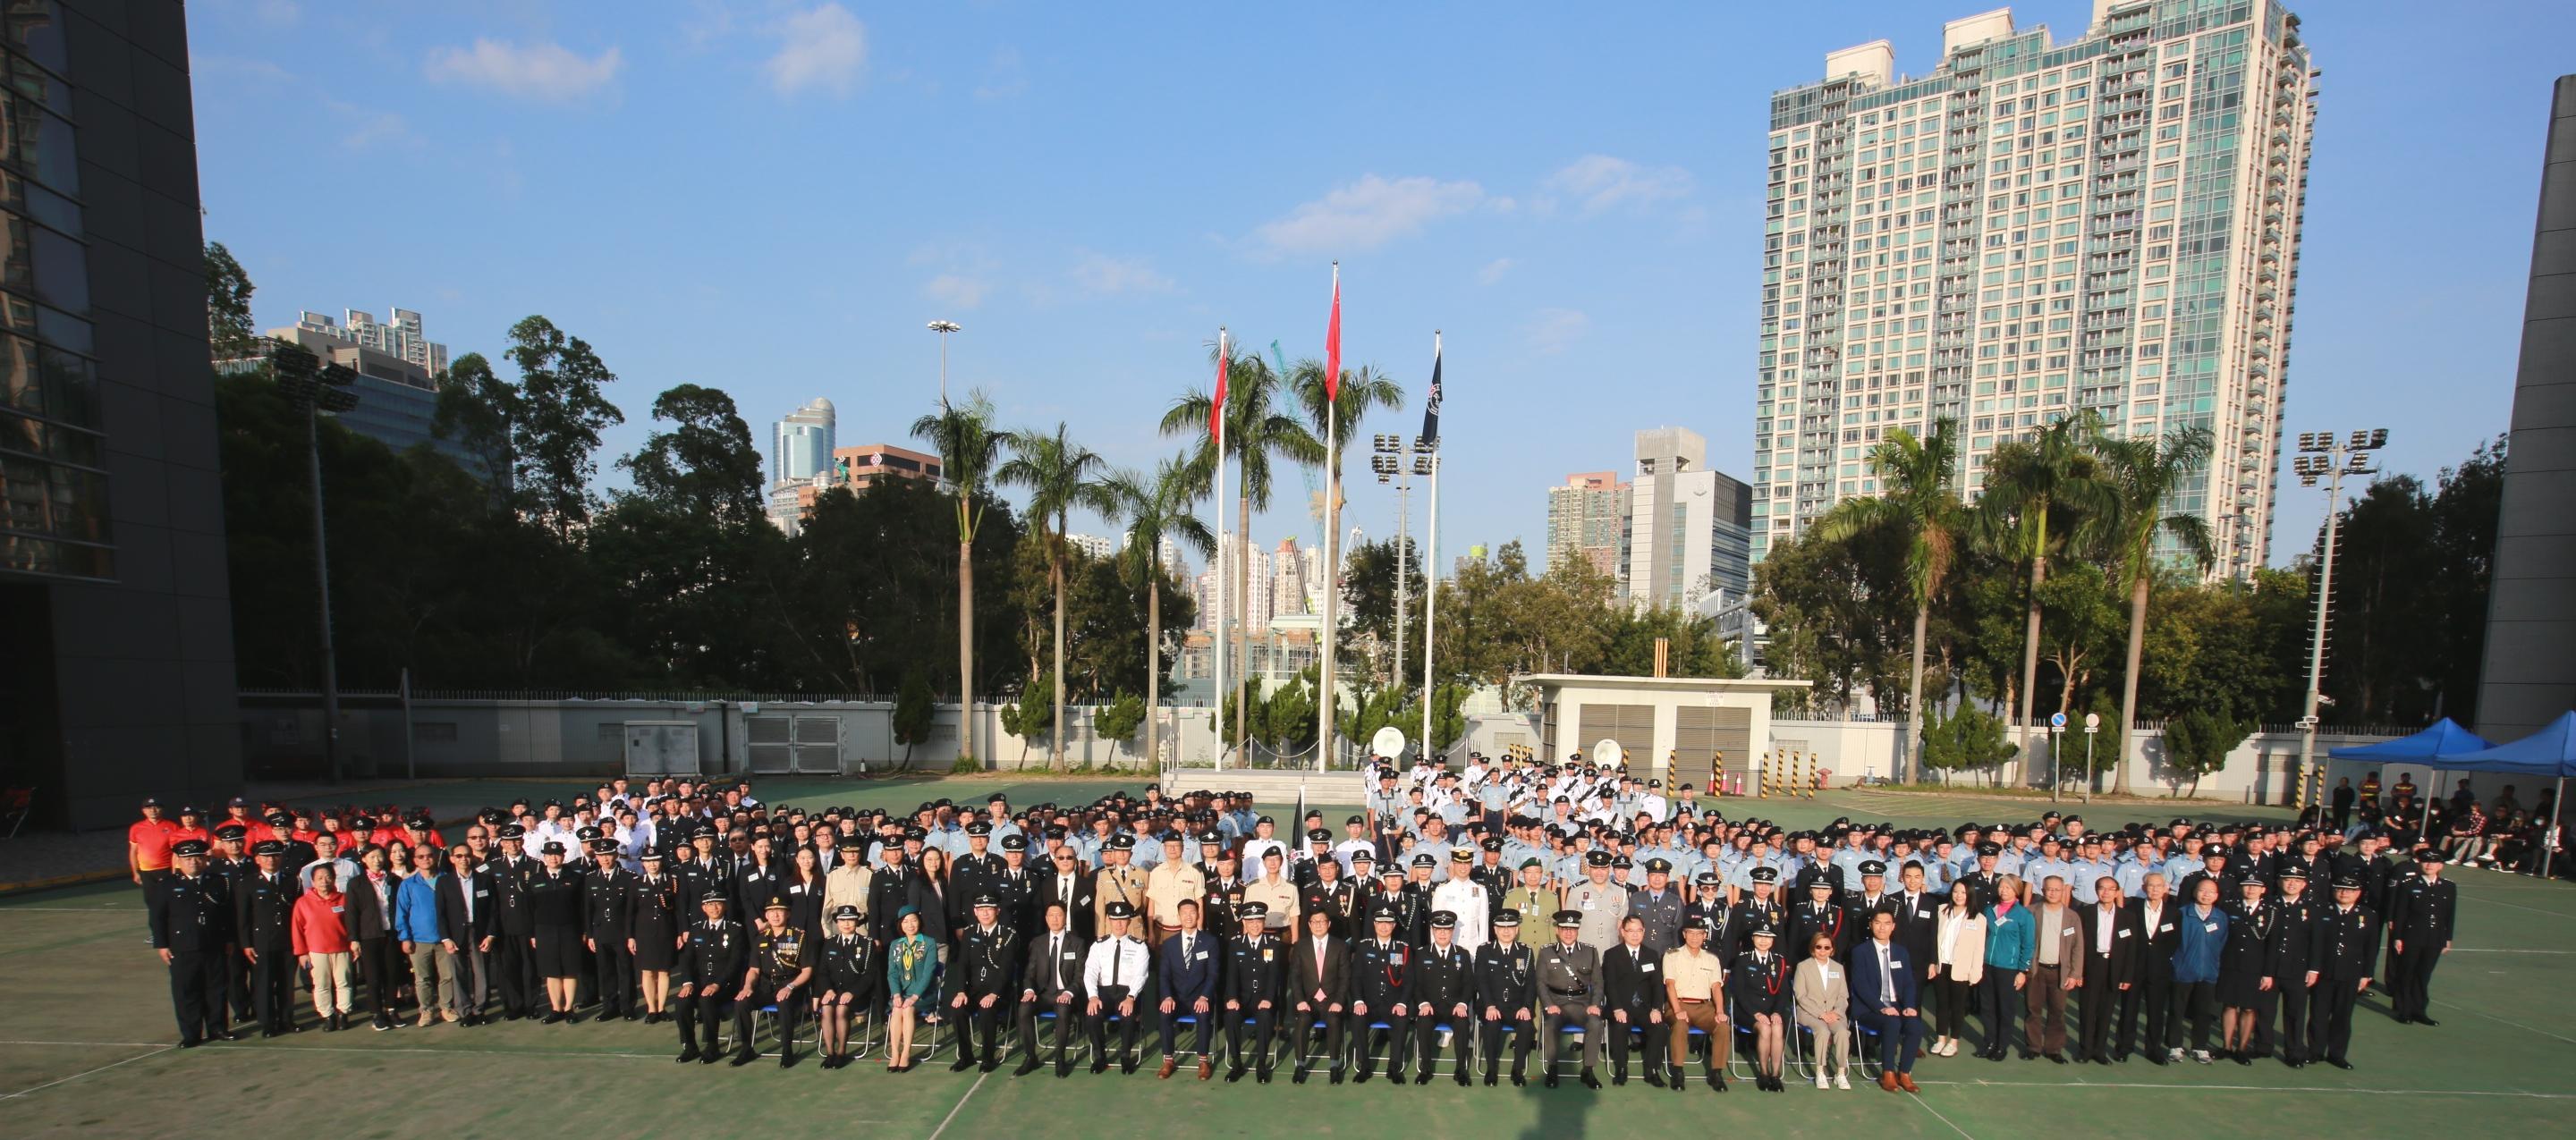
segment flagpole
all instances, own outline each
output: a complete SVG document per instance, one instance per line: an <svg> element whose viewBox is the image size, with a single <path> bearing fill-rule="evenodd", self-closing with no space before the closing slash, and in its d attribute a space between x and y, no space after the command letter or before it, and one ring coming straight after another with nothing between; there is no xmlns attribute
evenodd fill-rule
<svg viewBox="0 0 2576 1140"><path fill-rule="evenodd" d="M1225 444L1224 371L1230 367L1226 327L1220 326L1220 378L1214 395L1215 437L1215 493L1213 508L1217 523L1218 549L1211 571L1215 578L1215 615L1211 623L1214 658L1215 706L1212 718L1214 730L1212 768L1222 770L1226 747L1224 743L1226 686L1226 586L1224 528L1227 499L1225 495Z"/></svg>
<svg viewBox="0 0 2576 1140"><path fill-rule="evenodd" d="M1427 760L1434 754L1434 738L1432 732L1436 694L1434 672L1437 577L1438 495L1440 462L1436 438L1424 441L1429 465L1429 502L1426 535L1427 555L1425 565L1426 588L1424 601L1423 670L1424 705L1421 741L1422 754ZM1435 329L1435 377L1438 373L1442 352L1441 332Z"/></svg>
<svg viewBox="0 0 2576 1140"><path fill-rule="evenodd" d="M1325 563L1326 614L1322 632L1322 652L1319 664L1319 729L1316 765L1319 771L1330 770L1336 701L1335 691L1339 563L1338 554L1338 419L1337 394L1339 293L1337 260L1332 269L1332 322L1329 326L1325 383L1328 443L1325 514L1326 518Z"/></svg>

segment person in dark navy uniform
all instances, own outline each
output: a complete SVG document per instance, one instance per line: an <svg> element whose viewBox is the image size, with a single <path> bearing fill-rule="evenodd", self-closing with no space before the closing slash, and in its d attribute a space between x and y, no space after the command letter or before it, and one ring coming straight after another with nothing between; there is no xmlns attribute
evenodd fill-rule
<svg viewBox="0 0 2576 1140"><path fill-rule="evenodd" d="M526 877L524 888L531 922L530 946L534 969L543 981L550 1010L544 1020L547 1025L579 1020L574 1012L578 977L581 972L582 889L580 879L564 866L566 851L563 843L549 840L541 849L542 866Z"/></svg>
<svg viewBox="0 0 2576 1140"><path fill-rule="evenodd" d="M2307 891L2310 864L2294 859L2280 863L2274 875L2282 895L2272 903L2276 916L2270 935L2266 972L2272 978L2280 1016L2280 1053L2286 1065L2298 1069L2310 1060L2308 1022L2311 1016L2313 992L2307 980L2314 951L2315 928L2321 909Z"/></svg>
<svg viewBox="0 0 2576 1140"><path fill-rule="evenodd" d="M1428 1084L1434 1074L1443 1040L1440 1023L1448 1024L1454 1079L1461 1088L1470 1084L1469 1042L1473 1034L1476 979L1472 955L1453 944L1457 915L1444 910L1432 912L1427 919L1429 938L1410 981L1409 998L1415 1020L1414 1030L1419 1052L1415 1085Z"/></svg>
<svg viewBox="0 0 2576 1140"><path fill-rule="evenodd" d="M225 989L231 1024L254 1021L250 965L242 950L242 932L238 920L238 902L254 868L247 848L248 827L240 821L220 823L213 831L215 842L207 857L205 875L220 881L227 905L218 924L223 933L226 980Z"/></svg>
<svg viewBox="0 0 2576 1140"><path fill-rule="evenodd" d="M1226 949L1222 941L1201 928L1202 909L1196 901L1184 900L1176 906L1180 924L1155 951L1155 980L1159 994L1159 1030L1164 1059L1157 1079L1169 1079L1179 1066L1175 1049L1180 1017L1192 1017L1195 1027L1195 1050L1199 1058L1197 1076L1202 1082L1211 1079L1214 1070L1213 1033L1217 1020L1218 985Z"/></svg>
<svg viewBox="0 0 2576 1140"><path fill-rule="evenodd" d="M737 1068L759 1058L754 1041L754 1016L766 1006L775 1006L780 1069L791 1068L795 1062L793 1042L802 1011L810 999L814 972L805 931L788 921L792 907L783 896L773 896L764 908L764 924L749 935L748 966L743 982L734 995L734 1025L738 1044L729 1063Z"/></svg>
<svg viewBox="0 0 2576 1140"><path fill-rule="evenodd" d="M2390 983L2393 1015L2398 1022L2430 1026L2438 1023L2429 1014L2429 985L2431 976L2452 943L2458 886L2440 877L2444 857L2434 847L2424 846L2414 852L2417 876L2391 883L2387 918L2390 938Z"/></svg>
<svg viewBox="0 0 2576 1140"><path fill-rule="evenodd" d="M1532 951L1516 941L1521 918L1516 910L1505 909L1494 917L1494 941L1478 948L1475 954L1476 1007L1480 1031L1479 1049L1483 1055L1484 1083L1489 1087L1496 1084L1505 1026L1510 1027L1512 1040L1512 1081L1515 1086L1525 1086L1525 1063L1539 1029L1537 972Z"/></svg>
<svg viewBox="0 0 2576 1140"><path fill-rule="evenodd" d="M950 987L949 1007L957 1021L959 1056L951 1068L962 1073L978 1063L975 1041L982 1040L981 1066L984 1073L998 1069L1003 1048L1002 1024L1018 991L1020 943L1013 929L998 924L999 900L989 894L972 899L973 923L957 934L956 948L947 965Z"/></svg>
<svg viewBox="0 0 2576 1140"><path fill-rule="evenodd" d="M822 1069L844 1068L854 1059L849 1043L852 1016L864 1019L875 1006L886 988L886 974L874 944L860 928L862 917L855 904L844 904L832 914L833 933L819 943L813 985L818 993L819 1046Z"/></svg>
<svg viewBox="0 0 2576 1140"><path fill-rule="evenodd" d="M1371 935L1355 943L1351 967L1354 987L1351 1024L1358 1054L1356 1082L1365 1084L1373 1078L1375 1064L1373 1047L1378 1031L1371 1027L1384 1024L1389 1056L1387 1074L1391 1082L1402 1083L1414 1011L1409 999L1410 978L1417 960L1415 951L1397 936L1403 919L1392 898L1384 899L1370 914Z"/></svg>
<svg viewBox="0 0 2576 1140"><path fill-rule="evenodd" d="M630 909L636 878L620 866L618 841L604 837L590 841L590 851L596 866L582 881L583 942L590 953L599 1008L597 1022L641 1018L632 997L635 987L635 958L629 949L632 927Z"/></svg>
<svg viewBox="0 0 2576 1140"><path fill-rule="evenodd" d="M1797 903L1790 915L1790 946L1807 947L1814 935L1823 934L1832 939L1835 961L1842 961L1858 932L1849 921L1849 912L1836 900L1836 882L1828 866L1811 866L1800 876L1809 897Z"/></svg>
<svg viewBox="0 0 2576 1140"><path fill-rule="evenodd" d="M1729 970L1727 990L1738 1017L1745 1019L1755 1032L1757 1048L1757 1087L1765 1091L1783 1092L1784 1019L1793 999L1790 981L1791 968L1785 956L1771 952L1778 931L1766 924L1753 927L1748 933L1749 946Z"/></svg>
<svg viewBox="0 0 2576 1140"><path fill-rule="evenodd" d="M1723 961L1731 962L1748 951L1753 931L1767 927L1776 933L1786 925L1786 913L1774 893L1780 875L1777 868L1765 865L1755 867L1748 873L1754 889L1732 909L1721 937L1714 939L1708 949Z"/></svg>
<svg viewBox="0 0 2576 1140"><path fill-rule="evenodd" d="M232 907L222 882L205 871L208 843L188 838L172 845L173 873L153 884L147 899L150 945L169 969L174 1010L179 1027L181 1047L194 1048L207 1039L238 1040L227 1027L227 964L224 958Z"/></svg>
<svg viewBox="0 0 2576 1140"><path fill-rule="evenodd" d="M2313 940L2307 976L2314 1002L2306 1056L2347 1071L2354 1067L2348 1059L2352 1012L2359 996L2370 988L2377 962L2380 927L2378 916L2360 901L2367 888L2363 875L2347 869L2334 880L2334 904L2319 914L2313 929Z"/></svg>
<svg viewBox="0 0 2576 1140"><path fill-rule="evenodd" d="M254 1017L262 1024L262 1037L273 1038L294 1030L294 1000L295 959L291 927L294 907L301 893L294 875L284 865L288 845L278 839L261 840L253 849L256 866L236 884L235 926L248 967Z"/></svg>
<svg viewBox="0 0 2576 1140"><path fill-rule="evenodd" d="M533 920L526 888L528 877L540 868L537 860L525 852L525 828L518 823L506 823L497 828L501 851L488 861L493 893L493 951L489 959L499 997L500 1016L514 1021L534 1016L535 997L544 990L535 973L531 946L534 935Z"/></svg>
<svg viewBox="0 0 2576 1140"><path fill-rule="evenodd" d="M1247 1069L1243 1038L1247 1021L1252 1027L1257 1059L1257 1080L1269 1083L1273 1065L1273 1043L1282 999L1287 955L1285 942L1266 933L1267 906L1262 902L1245 902L1236 907L1235 915L1242 931L1229 941L1225 971L1225 1015L1230 1060L1227 1081L1239 1081Z"/></svg>
<svg viewBox="0 0 2576 1140"><path fill-rule="evenodd" d="M683 1048L676 1060L681 1063L696 1061L711 1065L722 1057L718 1031L725 1002L734 994L743 965L747 939L743 928L725 918L730 896L726 892L712 891L700 896L701 917L691 926L675 962L674 976L678 1029ZM705 1029L703 1049L695 1031L701 1024Z"/></svg>

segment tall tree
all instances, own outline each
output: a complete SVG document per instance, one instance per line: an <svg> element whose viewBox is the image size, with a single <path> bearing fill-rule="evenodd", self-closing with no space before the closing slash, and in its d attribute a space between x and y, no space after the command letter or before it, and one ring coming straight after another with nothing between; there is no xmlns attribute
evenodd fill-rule
<svg viewBox="0 0 2576 1140"><path fill-rule="evenodd" d="M432 429L434 438L455 442L474 457L468 471L494 491L496 501L507 502L515 468L511 417L517 405L517 388L500 379L482 354L469 352L451 361L449 368L436 379L438 392Z"/></svg>
<svg viewBox="0 0 2576 1140"><path fill-rule="evenodd" d="M590 518L598 500L589 487L602 429L624 422L623 413L603 395L603 387L617 379L587 342L564 332L543 316L531 315L512 327L507 355L521 372L509 412L515 461L514 484L527 510L560 536L569 536Z"/></svg>
<svg viewBox="0 0 2576 1140"><path fill-rule="evenodd" d="M2023 661L2019 686L2017 721L2026 740L2030 727L2039 656L2043 601L2040 593L2052 554L2069 544L2075 522L2100 507L2105 497L2093 444L2101 434L2098 418L2089 411L2049 423L2028 438L2000 444L1990 455L1987 485L1976 512L1979 533L1990 546L2026 564L2029 570Z"/></svg>
<svg viewBox="0 0 2576 1140"><path fill-rule="evenodd" d="M250 303L256 288L246 270L221 242L209 242L205 245L204 256L207 278L207 316L212 359L220 360L240 359L261 355L258 334L254 326Z"/></svg>
<svg viewBox="0 0 2576 1140"><path fill-rule="evenodd" d="M1167 572L1162 563L1161 546L1167 540L1210 557L1215 551L1215 537L1191 509L1203 491L1190 475L1186 455L1161 461L1150 481L1134 471L1120 471L1107 482L1115 507L1110 517L1124 523L1126 561L1135 574L1148 584L1148 671L1146 700L1146 756L1159 765L1160 685L1164 671L1161 655L1164 643L1160 591Z"/></svg>
<svg viewBox="0 0 2576 1140"><path fill-rule="evenodd" d="M995 477L1001 483L1029 489L1028 515L1037 522L1048 546L1048 576L1054 599L1053 676L1053 718L1051 766L1061 772L1066 766L1063 737L1065 634L1065 547L1070 512L1077 507L1108 513L1116 502L1101 480L1107 464L1095 453L1071 441L1066 424L1061 421L1052 432L1031 427L1009 433L1005 440L1012 455L998 470Z"/></svg>
<svg viewBox="0 0 2576 1140"><path fill-rule="evenodd" d="M674 509L732 525L763 519L762 460L732 398L721 390L683 383L660 394L653 407L654 419L672 423L672 430L651 433L638 453L618 461L632 476L637 493Z"/></svg>
<svg viewBox="0 0 2576 1140"><path fill-rule="evenodd" d="M2197 480L2203 480L2213 438L2205 427L2180 427L2163 438L2102 440L2099 446L2107 491L2105 509L2089 520L2093 543L2107 550L2124 580L2129 596L2129 621L2113 793L2126 796L2130 789L2130 764L2148 606L2156 571L2159 539L2173 543L2195 568L2205 571L2214 556L2208 527L2200 515L2169 511L2168 505Z"/></svg>
<svg viewBox="0 0 2576 1140"><path fill-rule="evenodd" d="M1250 555L1249 519L1255 509L1268 509L1274 490L1273 461L1315 465L1325 459L1325 444L1285 409L1294 398L1287 381L1256 356L1234 356L1226 369L1225 442L1238 463L1237 518L1230 555L1236 587L1229 591L1228 607L1239 614L1248 593L1246 573ZM1200 484L1212 486L1222 457L1216 454L1216 440L1210 429L1215 404L1209 393L1193 388L1182 394L1165 413L1159 428L1164 435L1197 438L1189 469ZM1248 660L1244 639L1238 636L1233 645L1236 667L1227 672L1232 683L1241 685ZM1234 704L1238 731L1227 739L1244 740L1248 714L1242 701ZM1219 631L1229 615L1221 614L1215 618ZM1217 572L1227 572L1220 557Z"/></svg>
<svg viewBox="0 0 2576 1140"><path fill-rule="evenodd" d="M1907 737L1919 734L1927 638L1933 602L1949 575L1965 517L1955 486L1959 451L1954 418L1936 419L1929 437L1919 440L1904 428L1892 429L1870 453L1869 463L1883 490L1878 497L1847 499L1821 520L1820 532L1843 538L1867 528L1890 527L1907 536L1906 577L1915 607L1907 704L1908 731L1897 734L1891 771L1899 782L1907 779Z"/></svg>
<svg viewBox="0 0 2576 1140"><path fill-rule="evenodd" d="M962 752L973 754L974 570L975 537L985 511L977 496L990 476L1001 449L1003 436L994 426L994 410L988 396L977 389L962 407L943 400L940 411L915 420L910 435L932 445L941 458L943 476L953 493L958 541L958 630Z"/></svg>

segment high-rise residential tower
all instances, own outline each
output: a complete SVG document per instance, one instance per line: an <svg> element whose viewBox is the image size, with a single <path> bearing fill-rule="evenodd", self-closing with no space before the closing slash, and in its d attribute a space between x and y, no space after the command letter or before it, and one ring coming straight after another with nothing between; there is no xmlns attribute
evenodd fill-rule
<svg viewBox="0 0 2576 1140"><path fill-rule="evenodd" d="M1623 546L1619 557L1621 593L1633 606L1691 608L1720 592L1739 597L1749 588L1750 544L1750 493L1746 484L1705 466L1705 439L1687 428L1665 427L1635 433L1635 468L1628 483Z"/></svg>
<svg viewBox="0 0 2576 1140"><path fill-rule="evenodd" d="M1548 523L1546 548L1542 553L1545 566L1552 566L1569 552L1590 562L1598 572L1610 575L1618 574L1623 528L1631 488L1612 471L1567 474L1563 485L1548 488Z"/></svg>
<svg viewBox="0 0 2576 1140"><path fill-rule="evenodd" d="M2316 78L2298 18L2273 0L2095 0L2092 24L2079 39L2053 44L2045 28L2017 29L2007 8L1947 23L1941 63L1926 76L1899 77L1884 39L1827 55L1825 79L1773 95L1755 432L1752 556L1801 533L1840 499L1877 492L1865 455L1890 428L1922 433L1938 418L1955 418L1964 441L1960 487L1974 495L1993 447L2062 417L2090 409L2118 436L2149 437L2192 425L2210 430L2215 448L2203 478L2172 505L2209 521L2221 573L2240 576L2263 564L2268 544Z"/></svg>

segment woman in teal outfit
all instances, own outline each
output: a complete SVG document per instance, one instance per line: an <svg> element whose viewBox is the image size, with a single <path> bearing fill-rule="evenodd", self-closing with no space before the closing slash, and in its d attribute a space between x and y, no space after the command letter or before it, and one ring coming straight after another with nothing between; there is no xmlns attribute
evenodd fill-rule
<svg viewBox="0 0 2576 1140"><path fill-rule="evenodd" d="M897 913L899 935L888 949L889 1014L887 1059L889 1072L903 1072L912 1069L911 1050L917 1007L931 991L939 964L935 946L922 932L922 918L916 909L907 905Z"/></svg>

